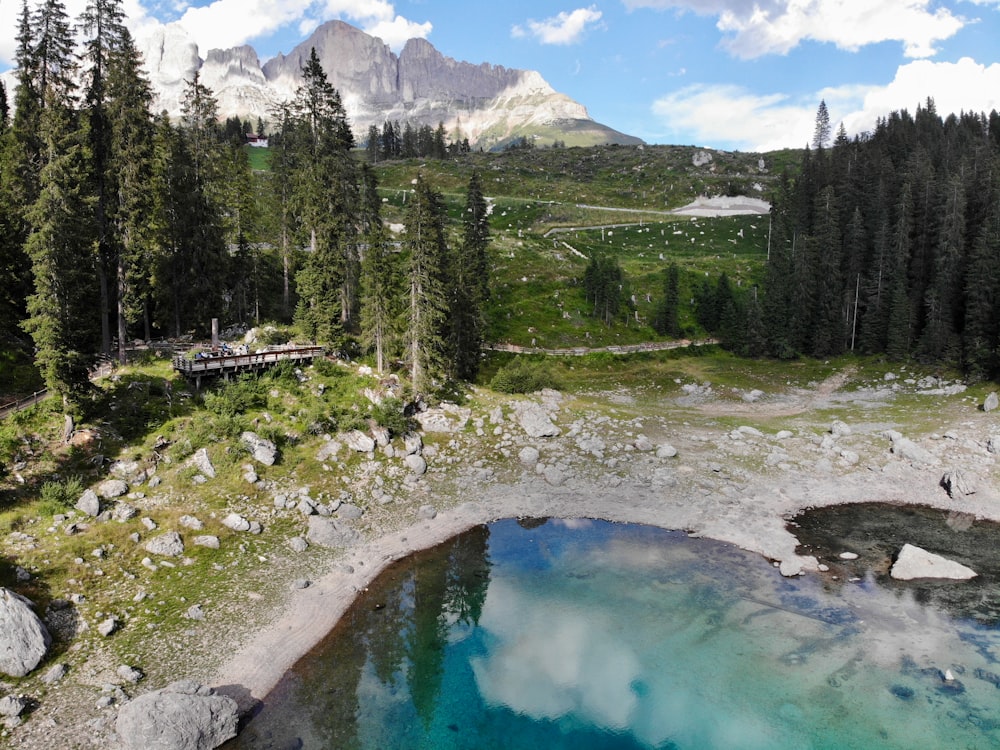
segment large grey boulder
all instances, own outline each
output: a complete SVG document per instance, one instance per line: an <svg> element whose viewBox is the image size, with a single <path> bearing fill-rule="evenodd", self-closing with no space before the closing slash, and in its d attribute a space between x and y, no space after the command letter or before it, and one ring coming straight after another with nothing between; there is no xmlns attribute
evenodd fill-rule
<svg viewBox="0 0 1000 750"><path fill-rule="evenodd" d="M961 471L956 469L945 473L941 479L940 484L952 499L958 499L964 496L975 494L976 488L966 475Z"/></svg>
<svg viewBox="0 0 1000 750"><path fill-rule="evenodd" d="M273 466L277 458L277 446L271 441L266 439L251 431L244 431L241 435L241 441L250 451L253 459L266 466Z"/></svg>
<svg viewBox="0 0 1000 750"><path fill-rule="evenodd" d="M129 489L128 485L124 480L118 479L109 479L102 482L97 489L97 493L102 497L106 499L111 499L122 496L128 493Z"/></svg>
<svg viewBox="0 0 1000 750"><path fill-rule="evenodd" d="M343 439L348 448L357 452L366 453L374 451L375 447L375 440L371 437L358 430L354 430L343 435Z"/></svg>
<svg viewBox="0 0 1000 750"><path fill-rule="evenodd" d="M517 421L528 436L534 438L558 436L561 431L552 421L547 411L539 404L532 402L526 402L517 406L516 413Z"/></svg>
<svg viewBox="0 0 1000 750"><path fill-rule="evenodd" d="M410 454L404 457L404 463L411 473L415 475L421 475L425 473L427 469L426 461L420 454Z"/></svg>
<svg viewBox="0 0 1000 750"><path fill-rule="evenodd" d="M236 735L239 715L237 702L230 697L216 694L209 688L187 680L173 683L162 689L145 694L126 704L120 709L116 723L116 730L127 750L212 750Z"/></svg>
<svg viewBox="0 0 1000 750"><path fill-rule="evenodd" d="M171 531L148 540L144 546L146 550L152 554L164 556L178 556L182 554L184 550L184 545L179 533L175 531Z"/></svg>
<svg viewBox="0 0 1000 750"><path fill-rule="evenodd" d="M959 580L968 580L978 575L975 571L961 564L925 550L914 545L904 544L890 572L892 578L900 580L909 580L925 578L933 578Z"/></svg>
<svg viewBox="0 0 1000 750"><path fill-rule="evenodd" d="M360 533L343 520L319 516L309 516L307 538L308 542L322 547L333 548L342 548L351 547L361 541Z"/></svg>
<svg viewBox="0 0 1000 750"><path fill-rule="evenodd" d="M75 506L76 509L90 516L95 517L99 515L101 511L100 504L100 500L95 492L91 489L87 489L81 496Z"/></svg>
<svg viewBox="0 0 1000 750"><path fill-rule="evenodd" d="M40 619L32 609L32 603L25 598L5 588L0 588L0 673L15 677L23 677L36 668L43 658L51 642L50 634Z"/></svg>

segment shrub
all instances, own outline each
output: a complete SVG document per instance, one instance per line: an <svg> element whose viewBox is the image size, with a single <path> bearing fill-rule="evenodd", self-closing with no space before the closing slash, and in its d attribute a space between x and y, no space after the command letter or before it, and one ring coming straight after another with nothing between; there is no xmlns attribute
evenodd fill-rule
<svg viewBox="0 0 1000 750"><path fill-rule="evenodd" d="M52 515L62 512L73 507L84 490L83 481L78 477L73 477L63 482L57 481L47 481L41 487L40 494L41 508L44 513Z"/></svg>
<svg viewBox="0 0 1000 750"><path fill-rule="evenodd" d="M490 387L494 390L505 393L529 393L548 388L559 389L559 384L545 361L534 361L518 358L499 369L490 382Z"/></svg>
<svg viewBox="0 0 1000 750"><path fill-rule="evenodd" d="M215 391L206 392L204 398L206 408L218 415L226 417L234 417L245 413L250 409L266 407L267 401L267 390L265 384L252 374L245 374L238 380L227 384Z"/></svg>
<svg viewBox="0 0 1000 750"><path fill-rule="evenodd" d="M372 408L371 418L380 426L385 428L394 436L404 435L414 430L414 420L405 415L403 402L399 399L393 398L386 398Z"/></svg>

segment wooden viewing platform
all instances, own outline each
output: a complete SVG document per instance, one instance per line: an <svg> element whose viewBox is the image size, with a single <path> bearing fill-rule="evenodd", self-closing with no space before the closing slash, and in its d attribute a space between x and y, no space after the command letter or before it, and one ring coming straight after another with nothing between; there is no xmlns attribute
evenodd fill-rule
<svg viewBox="0 0 1000 750"><path fill-rule="evenodd" d="M201 377L220 376L228 380L230 375L246 372L254 372L263 370L285 361L310 363L315 358L324 356L325 350L320 346L279 349L249 354L210 354L194 359L176 356L173 360L173 367L186 378L195 381L196 388L200 388Z"/></svg>

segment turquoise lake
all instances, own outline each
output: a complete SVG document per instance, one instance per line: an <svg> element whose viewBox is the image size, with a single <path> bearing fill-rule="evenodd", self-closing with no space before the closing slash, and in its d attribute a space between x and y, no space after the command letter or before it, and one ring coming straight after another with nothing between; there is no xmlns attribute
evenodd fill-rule
<svg viewBox="0 0 1000 750"><path fill-rule="evenodd" d="M397 563L374 582L325 641L285 676L259 712L226 749L303 749L440 750L477 748L607 750L655 749L1000 748L1000 630L993 619L947 607L918 588L884 582L884 570L834 578L833 573L784 579L767 560L725 544L649 527L592 521L508 520L473 529L437 547ZM979 590L995 597L998 582L979 580Z"/></svg>

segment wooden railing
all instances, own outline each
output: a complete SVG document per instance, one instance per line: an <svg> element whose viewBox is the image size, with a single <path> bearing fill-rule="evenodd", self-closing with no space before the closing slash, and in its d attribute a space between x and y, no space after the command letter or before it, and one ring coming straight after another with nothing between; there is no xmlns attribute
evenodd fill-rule
<svg viewBox="0 0 1000 750"><path fill-rule="evenodd" d="M308 361L324 355L324 348L316 346L276 350L244 355L209 355L190 359L186 357L174 357L172 367L186 377L220 374L252 369L263 369L283 361Z"/></svg>

